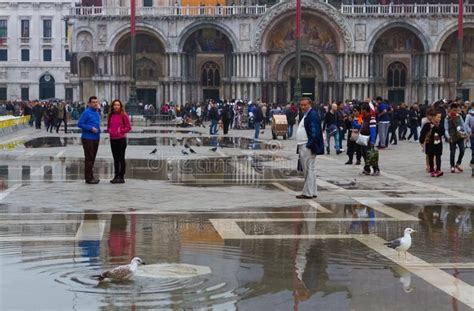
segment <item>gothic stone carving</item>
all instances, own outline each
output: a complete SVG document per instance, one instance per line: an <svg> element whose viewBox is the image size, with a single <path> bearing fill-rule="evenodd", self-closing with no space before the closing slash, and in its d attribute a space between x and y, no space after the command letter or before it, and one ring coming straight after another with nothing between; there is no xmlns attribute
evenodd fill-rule
<svg viewBox="0 0 474 311"><path fill-rule="evenodd" d="M82 52L91 52L92 50L92 37L90 33L82 31L84 32L79 33L77 37L77 51Z"/></svg>
<svg viewBox="0 0 474 311"><path fill-rule="evenodd" d="M107 25L105 24L101 24L97 26L97 35L99 44L105 44L107 41Z"/></svg>
<svg viewBox="0 0 474 311"><path fill-rule="evenodd" d="M243 41L249 41L250 39L250 25L246 23L247 24L240 24L240 40Z"/></svg>
<svg viewBox="0 0 474 311"><path fill-rule="evenodd" d="M355 27L355 41L366 41L366 25L364 24L356 24Z"/></svg>
<svg viewBox="0 0 474 311"><path fill-rule="evenodd" d="M333 20L338 27L339 32L342 33L346 47L345 48L346 51L351 49L353 37L350 27L341 14L330 5L322 2L315 2L306 0L302 0L302 8L318 12L326 16L331 20ZM267 29L274 21L280 15L292 10L296 10L296 4L292 1L285 1L271 8L258 22L255 28L253 47L253 49L260 49L261 47L263 35Z"/></svg>

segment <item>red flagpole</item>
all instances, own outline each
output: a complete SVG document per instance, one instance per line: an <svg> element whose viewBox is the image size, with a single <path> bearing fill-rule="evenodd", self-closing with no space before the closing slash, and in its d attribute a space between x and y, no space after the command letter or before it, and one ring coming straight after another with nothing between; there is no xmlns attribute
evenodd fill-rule
<svg viewBox="0 0 474 311"><path fill-rule="evenodd" d="M130 16L131 24L131 36L135 36L136 32L136 0L131 0L131 18Z"/></svg>
<svg viewBox="0 0 474 311"><path fill-rule="evenodd" d="M296 37L299 38L301 37L301 0L296 0Z"/></svg>
<svg viewBox="0 0 474 311"><path fill-rule="evenodd" d="M462 99L463 95L463 87L462 75L463 53L463 17L464 5L463 0L459 0L458 5L458 26L457 49L457 66L456 79L457 97Z"/></svg>
<svg viewBox="0 0 474 311"><path fill-rule="evenodd" d="M459 0L458 4L458 8L459 12L458 13L458 38L462 39L463 37L463 14L464 8L463 1L465 0Z"/></svg>

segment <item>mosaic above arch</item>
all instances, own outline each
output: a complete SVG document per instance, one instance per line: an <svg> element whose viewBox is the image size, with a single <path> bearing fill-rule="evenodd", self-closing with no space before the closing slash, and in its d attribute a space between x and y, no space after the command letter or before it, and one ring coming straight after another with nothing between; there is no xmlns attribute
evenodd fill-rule
<svg viewBox="0 0 474 311"><path fill-rule="evenodd" d="M374 46L373 52L378 53L418 53L424 51L423 45L421 41L416 34L409 30L401 27L396 27L388 30L383 33L377 40Z"/></svg>
<svg viewBox="0 0 474 311"><path fill-rule="evenodd" d="M337 52L337 43L335 39L336 35L327 23L313 15L309 14L303 14L301 24L301 45L309 49L324 52ZM272 27L279 30L269 35L266 45L269 52L282 52L286 50L294 50L295 38L295 19L284 19Z"/></svg>
<svg viewBox="0 0 474 311"><path fill-rule="evenodd" d="M353 35L350 26L341 14L330 5L322 2L306 1L303 0L301 4L303 12L307 12L303 15L313 15L322 17L321 20L327 20L331 21L330 25L334 25L333 35L337 38L341 38L341 44L339 44L344 46L335 47L341 50L348 50L352 49ZM268 37L267 33L275 29L275 20L291 11L295 11L297 5L292 1L286 1L272 7L265 15L260 18L254 30L253 37L252 47L258 50L267 48L261 45L267 41L264 36ZM288 23L295 20L292 18L287 18Z"/></svg>

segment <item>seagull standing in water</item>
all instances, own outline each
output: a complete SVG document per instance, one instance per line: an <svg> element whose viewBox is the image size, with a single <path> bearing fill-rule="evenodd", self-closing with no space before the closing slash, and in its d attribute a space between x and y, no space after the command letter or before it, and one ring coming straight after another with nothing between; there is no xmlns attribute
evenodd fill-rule
<svg viewBox="0 0 474 311"><path fill-rule="evenodd" d="M404 231L404 236L400 238L385 243L383 244L387 246L390 248L397 250L398 254L399 258L400 257L400 253L403 252L405 253L405 260L406 258L406 254L407 250L411 247L412 242L411 233L416 232L415 230L410 228L406 228Z"/></svg>
<svg viewBox="0 0 474 311"><path fill-rule="evenodd" d="M145 264L140 257L135 257L131 260L131 264L123 265L113 268L112 270L108 270L99 275L94 275L94 277L97 277L99 281L101 281L107 278L116 281L122 281L130 279L136 272L139 264Z"/></svg>

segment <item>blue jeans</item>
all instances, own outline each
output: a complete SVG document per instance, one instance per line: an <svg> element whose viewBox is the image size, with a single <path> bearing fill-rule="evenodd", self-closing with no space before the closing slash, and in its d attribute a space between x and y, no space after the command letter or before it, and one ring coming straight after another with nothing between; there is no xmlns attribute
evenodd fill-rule
<svg viewBox="0 0 474 311"><path fill-rule="evenodd" d="M291 138L293 134L293 129L294 125L288 125L288 138Z"/></svg>
<svg viewBox="0 0 474 311"><path fill-rule="evenodd" d="M451 167L455 167L457 165L461 165L465 150L464 140L461 139L456 142L450 143L450 163ZM456 146L460 147L459 148L459 153L457 162L455 162Z"/></svg>
<svg viewBox="0 0 474 311"><path fill-rule="evenodd" d="M218 134L217 133L217 124L218 124L217 120L213 119L211 119L210 131L210 135Z"/></svg>
<svg viewBox="0 0 474 311"><path fill-rule="evenodd" d="M378 125L379 147L386 147L386 142L389 128L390 124L389 122L379 122Z"/></svg>
<svg viewBox="0 0 474 311"><path fill-rule="evenodd" d="M260 128L261 125L260 122L255 122L254 127L255 125L255 132L254 139L258 139L259 138Z"/></svg>
<svg viewBox="0 0 474 311"><path fill-rule="evenodd" d="M329 153L330 149L330 139L333 135L335 141L336 151L337 152L339 152L341 148L340 144L339 135L339 130L336 130L335 133L331 134L330 133L329 129L326 129L327 145L327 153Z"/></svg>

